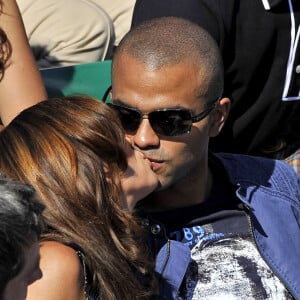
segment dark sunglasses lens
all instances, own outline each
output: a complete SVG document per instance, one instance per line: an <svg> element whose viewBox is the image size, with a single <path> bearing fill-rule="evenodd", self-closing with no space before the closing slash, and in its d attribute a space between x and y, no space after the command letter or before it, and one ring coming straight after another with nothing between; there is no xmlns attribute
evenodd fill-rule
<svg viewBox="0 0 300 300"><path fill-rule="evenodd" d="M139 112L129 108L113 105L111 106L117 111L122 125L124 129L127 133L132 133L136 132L139 126L141 120L141 116Z"/></svg>
<svg viewBox="0 0 300 300"><path fill-rule="evenodd" d="M154 131L158 134L166 136L176 136L187 133L191 130L192 123L191 116L190 112L186 110L174 110L171 109L167 110L150 112L149 116L149 120L152 127Z"/></svg>

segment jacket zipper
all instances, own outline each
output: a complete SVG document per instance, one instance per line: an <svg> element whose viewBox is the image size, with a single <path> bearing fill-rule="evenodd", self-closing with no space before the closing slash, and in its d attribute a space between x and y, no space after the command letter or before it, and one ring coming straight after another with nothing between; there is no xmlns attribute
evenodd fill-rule
<svg viewBox="0 0 300 300"><path fill-rule="evenodd" d="M161 274L163 275L165 271L167 265L170 257L170 250L171 252L170 245L170 241L168 238L167 243L167 255L163 265L162 272Z"/></svg>

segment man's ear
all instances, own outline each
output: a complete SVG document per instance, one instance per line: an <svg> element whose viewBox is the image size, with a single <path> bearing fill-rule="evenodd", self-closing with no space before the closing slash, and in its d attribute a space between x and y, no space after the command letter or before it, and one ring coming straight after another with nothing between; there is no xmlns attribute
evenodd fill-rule
<svg viewBox="0 0 300 300"><path fill-rule="evenodd" d="M212 111L210 121L210 129L209 133L210 137L214 137L218 135L223 127L226 120L228 116L230 109L230 99L228 98L221 98L218 102L216 108Z"/></svg>

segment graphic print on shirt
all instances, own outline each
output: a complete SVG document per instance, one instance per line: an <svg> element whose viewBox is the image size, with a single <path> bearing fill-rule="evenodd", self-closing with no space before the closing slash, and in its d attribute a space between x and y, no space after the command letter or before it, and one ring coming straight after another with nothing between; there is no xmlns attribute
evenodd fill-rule
<svg viewBox="0 0 300 300"><path fill-rule="evenodd" d="M189 300L194 299L215 300L224 299L228 300L271 299L293 299L289 293L280 281L270 269L261 257L251 236L249 233L233 235L229 233L214 233L211 225L204 225L202 228L202 237L198 242L191 247L192 259L186 277L185 286L176 300ZM185 228L182 232L195 232L190 228ZM197 239L197 234L194 234L193 240Z"/></svg>
<svg viewBox="0 0 300 300"><path fill-rule="evenodd" d="M282 99L284 101L289 101L300 100L300 48L299 44L300 40L300 24L296 24L296 22L294 14L294 10L292 0L288 0L290 13L291 25L291 39L290 52L288 60L285 83L284 88Z"/></svg>
<svg viewBox="0 0 300 300"><path fill-rule="evenodd" d="M182 229L182 233L179 231L175 231L171 233L169 233L169 238L173 240L181 241L183 243L187 246L191 248L196 244L201 241L202 243L208 241L214 240L225 236L224 235L223 233L216 233L206 234L204 227L200 226L194 226L190 228L186 227Z"/></svg>

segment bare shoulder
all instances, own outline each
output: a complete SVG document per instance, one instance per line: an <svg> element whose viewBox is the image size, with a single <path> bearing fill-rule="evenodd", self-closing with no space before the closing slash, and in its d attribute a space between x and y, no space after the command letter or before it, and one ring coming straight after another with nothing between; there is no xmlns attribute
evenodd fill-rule
<svg viewBox="0 0 300 300"><path fill-rule="evenodd" d="M48 265L52 268L59 268L61 272L64 271L66 272L69 271L72 273L80 271L80 263L76 251L72 248L61 243L53 241L46 241L41 243L40 249L41 263L43 262L44 265Z"/></svg>
<svg viewBox="0 0 300 300"><path fill-rule="evenodd" d="M70 299L79 300L84 299L84 294L82 284L83 276L79 259L75 250L72 248L61 243L52 241L49 241L41 243L40 254L40 267L43 274L42 278L34 283L29 287L27 300L43 299L46 300L54 299L58 300L63 299Z"/></svg>

